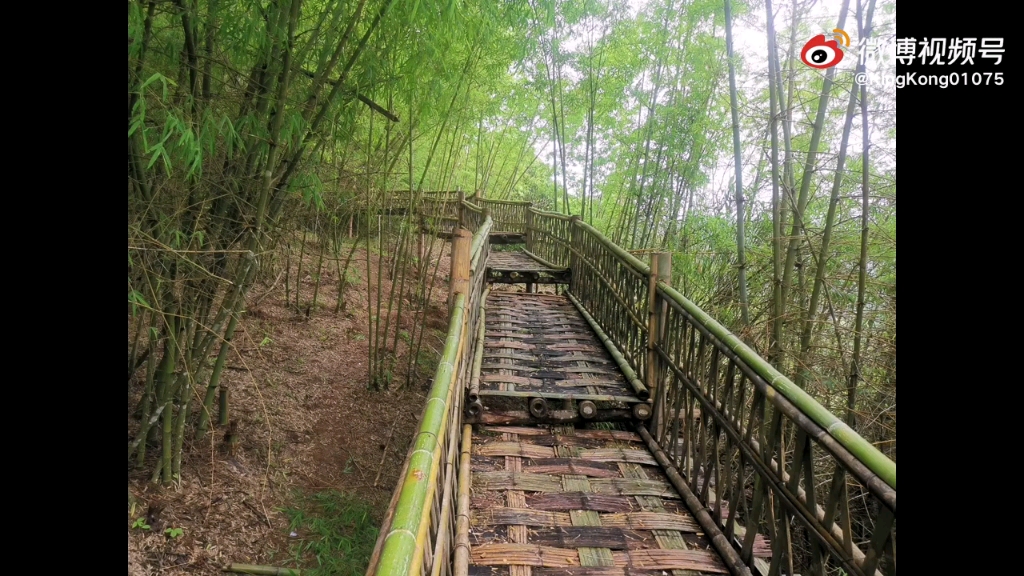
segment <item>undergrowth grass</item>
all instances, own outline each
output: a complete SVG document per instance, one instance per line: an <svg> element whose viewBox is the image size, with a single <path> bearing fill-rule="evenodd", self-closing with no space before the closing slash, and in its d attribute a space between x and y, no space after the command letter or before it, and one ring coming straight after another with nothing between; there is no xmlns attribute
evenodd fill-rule
<svg viewBox="0 0 1024 576"><path fill-rule="evenodd" d="M298 534L298 540L292 547L291 552L296 562L303 567L303 576L331 575L346 576L363 576L378 535L378 527L370 507L355 496L334 490L328 490L297 498L295 507L284 509L291 522L290 529Z"/></svg>

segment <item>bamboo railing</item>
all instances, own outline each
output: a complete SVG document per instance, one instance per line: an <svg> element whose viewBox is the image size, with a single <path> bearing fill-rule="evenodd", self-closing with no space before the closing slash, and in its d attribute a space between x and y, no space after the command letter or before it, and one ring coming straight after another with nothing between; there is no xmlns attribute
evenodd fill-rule
<svg viewBox="0 0 1024 576"><path fill-rule="evenodd" d="M568 267L570 251L569 246L571 216L535 210L531 207L526 212L526 219L524 225L526 251L555 267Z"/></svg>
<svg viewBox="0 0 1024 576"><path fill-rule="evenodd" d="M494 222L474 205L464 214L466 222L479 222L472 240L455 229L453 236L453 254L452 303L449 326L442 357L435 374L418 429L383 524L380 535L366 572L367 576L450 576L458 502L458 462L462 430L463 404L477 345L486 272L486 264L490 248L489 238ZM469 215L480 213L482 219Z"/></svg>
<svg viewBox="0 0 1024 576"><path fill-rule="evenodd" d="M742 560L755 574L827 574L839 569L859 575L895 574L896 465L669 284L667 270L660 274L577 218L530 209L527 213L527 251L573 270L569 296L607 335L627 363L626 377L645 381L653 396L655 417L641 431L670 466L678 471ZM770 563L753 556L754 536L762 531L773 545Z"/></svg>
<svg viewBox="0 0 1024 576"><path fill-rule="evenodd" d="M489 210L491 216L494 220L494 229L496 233L523 233L526 227L527 219L527 213L531 206L530 202L481 199L471 200L481 207Z"/></svg>

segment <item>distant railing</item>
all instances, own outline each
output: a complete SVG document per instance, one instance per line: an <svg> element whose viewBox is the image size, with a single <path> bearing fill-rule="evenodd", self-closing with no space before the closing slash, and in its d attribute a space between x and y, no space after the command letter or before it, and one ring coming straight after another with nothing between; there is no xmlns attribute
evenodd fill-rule
<svg viewBox="0 0 1024 576"><path fill-rule="evenodd" d="M668 259L654 270L577 218L529 209L526 248L545 259L573 269L569 295L597 321L637 377L652 390L655 416L640 433L660 445L668 464L679 471L744 564L754 573L825 574L840 569L855 575L895 574L896 465L669 284ZM764 533L772 544L770 561L754 556L755 534Z"/></svg>
<svg viewBox="0 0 1024 576"><path fill-rule="evenodd" d="M555 213L538 211L531 207L526 211L525 230L525 245L527 251L556 267L568 267L570 252L569 243L571 224L571 217Z"/></svg>
<svg viewBox="0 0 1024 576"><path fill-rule="evenodd" d="M450 321L442 357L435 374L418 429L382 526L381 532L367 570L366 576L450 576L452 568L452 554L456 547L453 539L456 521L469 521L459 516L459 453L463 432L462 419L465 395L478 345L482 346L479 327L483 321L482 310L487 259L490 248L489 238L494 222L475 206L469 206L464 214L465 224L475 227L475 234L470 238L466 229L454 229Z"/></svg>
<svg viewBox="0 0 1024 576"><path fill-rule="evenodd" d="M509 233L520 234L525 233L527 222L527 212L531 206L531 202L508 201L480 198L468 200L488 210L494 222L494 232L499 233Z"/></svg>

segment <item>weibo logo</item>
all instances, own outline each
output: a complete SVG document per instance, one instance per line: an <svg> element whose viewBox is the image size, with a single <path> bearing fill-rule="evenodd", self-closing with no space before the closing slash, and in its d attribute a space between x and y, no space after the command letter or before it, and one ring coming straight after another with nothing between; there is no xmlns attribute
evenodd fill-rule
<svg viewBox="0 0 1024 576"><path fill-rule="evenodd" d="M833 40L827 40L823 34L811 38L803 47L801 53L801 59L806 65L818 69L825 69L833 67L843 60L844 53L839 46L840 41L845 47L850 45L849 35L841 29L834 29L835 36Z"/></svg>

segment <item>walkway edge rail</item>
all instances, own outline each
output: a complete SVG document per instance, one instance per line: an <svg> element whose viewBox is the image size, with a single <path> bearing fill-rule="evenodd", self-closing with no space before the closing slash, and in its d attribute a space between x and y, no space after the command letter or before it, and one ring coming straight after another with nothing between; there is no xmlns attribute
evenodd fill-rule
<svg viewBox="0 0 1024 576"><path fill-rule="evenodd" d="M490 248L489 236L494 224L487 211L467 203L461 221L477 229L472 240L465 243L465 260L469 268L461 273L468 277L468 285L454 296L444 348L429 391L419 425L366 572L367 576L442 576L450 574L457 503L457 468L462 432L464 388L469 382L470 367L476 351L478 323L482 322L481 301L486 274L486 263ZM464 236L454 233L456 243L463 243Z"/></svg>

